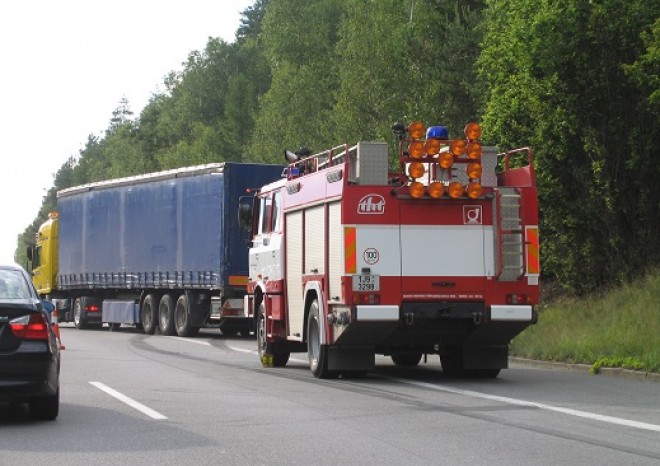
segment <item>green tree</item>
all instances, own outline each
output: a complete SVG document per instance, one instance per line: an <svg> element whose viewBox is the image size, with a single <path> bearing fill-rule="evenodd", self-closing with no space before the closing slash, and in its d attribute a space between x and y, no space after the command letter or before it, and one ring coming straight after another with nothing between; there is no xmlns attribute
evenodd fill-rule
<svg viewBox="0 0 660 466"><path fill-rule="evenodd" d="M264 45L266 54L272 73L271 86L261 99L246 159L282 163L283 149L304 146L319 149L327 145L326 131L334 103L333 91L337 88L338 72L334 57L334 50L337 39L337 30L342 11L343 1L321 0L306 2L299 0L271 0L266 9L260 43Z"/></svg>
<svg viewBox="0 0 660 466"><path fill-rule="evenodd" d="M536 152L541 212L544 270L575 291L581 292L637 272L660 258L656 232L660 224L658 191L653 188L653 181L660 176L658 165L652 163L654 145L658 138L658 121L649 112L645 97L624 71L624 65L635 62L644 51L641 35L652 25L660 6L657 0L605 0L586 2L579 0L490 0L484 16L486 28L483 50L479 60L480 72L486 91L484 124L486 133L503 148L526 144L532 145Z"/></svg>

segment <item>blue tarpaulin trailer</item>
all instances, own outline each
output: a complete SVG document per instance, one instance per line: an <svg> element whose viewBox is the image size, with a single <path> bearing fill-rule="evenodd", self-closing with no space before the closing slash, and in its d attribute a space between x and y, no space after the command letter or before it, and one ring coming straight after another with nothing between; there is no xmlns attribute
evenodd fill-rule
<svg viewBox="0 0 660 466"><path fill-rule="evenodd" d="M202 327L216 323L227 333L248 332L251 328L252 317L244 315L242 303L248 276L248 244L238 222L239 197L246 196L248 188L255 188L280 178L282 166L260 164L216 163L94 183L64 190L58 193L58 252L57 293L52 294L66 310L63 320L73 320L78 328L90 325L133 323L143 327L146 333L153 333L158 327L163 334L193 335Z"/></svg>

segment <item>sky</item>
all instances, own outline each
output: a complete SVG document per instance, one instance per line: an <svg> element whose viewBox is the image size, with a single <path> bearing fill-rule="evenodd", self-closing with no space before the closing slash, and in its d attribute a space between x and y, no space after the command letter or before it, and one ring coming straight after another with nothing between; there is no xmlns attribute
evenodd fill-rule
<svg viewBox="0 0 660 466"><path fill-rule="evenodd" d="M132 111L137 117L153 94L163 91L163 79L171 71L180 71L190 52L204 49L209 37L219 37L231 43L240 22L240 12L253 4L255 0L188 0L184 2L165 0L8 0L0 3L0 212L4 218L0 230L0 262L13 262L18 236L37 216L44 196L53 185L54 175L71 156L77 156L90 135L102 135L109 124L113 112L123 97L127 98Z"/></svg>

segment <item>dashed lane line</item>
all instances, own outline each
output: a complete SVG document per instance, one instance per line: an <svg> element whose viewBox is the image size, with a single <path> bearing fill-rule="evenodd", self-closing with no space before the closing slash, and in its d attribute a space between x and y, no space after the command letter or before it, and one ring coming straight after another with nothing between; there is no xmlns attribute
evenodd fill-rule
<svg viewBox="0 0 660 466"><path fill-rule="evenodd" d="M101 390L111 396L148 416L156 420L166 420L168 418L162 414L150 408L115 390L100 382L94 381L88 382L93 386Z"/></svg>

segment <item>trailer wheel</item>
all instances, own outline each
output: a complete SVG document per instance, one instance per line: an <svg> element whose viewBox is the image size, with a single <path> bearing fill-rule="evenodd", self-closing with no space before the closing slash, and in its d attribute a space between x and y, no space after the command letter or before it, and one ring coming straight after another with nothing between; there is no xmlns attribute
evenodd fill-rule
<svg viewBox="0 0 660 466"><path fill-rule="evenodd" d="M159 300L157 296L153 294L148 294L143 301L141 307L140 318L142 327L145 334L153 335L157 326L157 314L156 310L158 305Z"/></svg>
<svg viewBox="0 0 660 466"><path fill-rule="evenodd" d="M161 297L159 308L159 328L162 335L169 336L175 335L174 316L174 310L175 306L173 298L170 294L166 294Z"/></svg>
<svg viewBox="0 0 660 466"><path fill-rule="evenodd" d="M321 324L318 300L314 300L311 305L307 323L307 340L309 367L315 377L320 378L332 378L337 377L337 373L328 370L328 362L327 345L321 345Z"/></svg>
<svg viewBox="0 0 660 466"><path fill-rule="evenodd" d="M406 352L399 352L391 354L391 358L395 365L412 367L418 365L422 357L422 352L408 351Z"/></svg>
<svg viewBox="0 0 660 466"><path fill-rule="evenodd" d="M73 315L74 324L77 329L86 329L88 326L83 314L83 308L81 298L78 298L75 300L73 312L74 316Z"/></svg>
<svg viewBox="0 0 660 466"><path fill-rule="evenodd" d="M189 307L187 298L185 294L182 294L177 300L174 312L174 318L176 333L182 337L192 337L198 334L200 328L191 326L190 321Z"/></svg>
<svg viewBox="0 0 660 466"><path fill-rule="evenodd" d="M271 365L274 367L285 367L290 357L290 351L282 349L277 343L267 343L266 329L265 306L263 302L260 305L258 312L257 332L258 351L259 359L266 368Z"/></svg>

